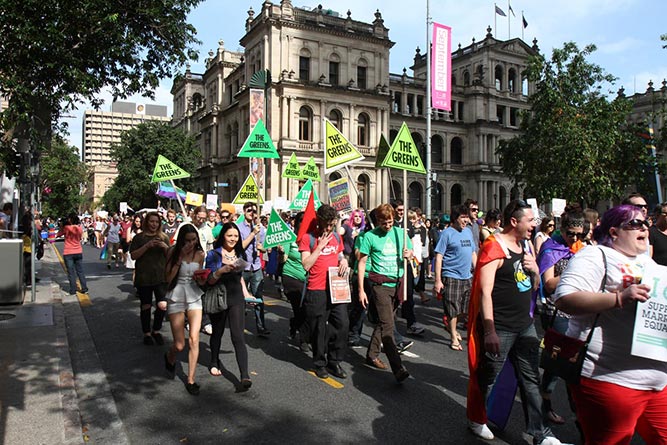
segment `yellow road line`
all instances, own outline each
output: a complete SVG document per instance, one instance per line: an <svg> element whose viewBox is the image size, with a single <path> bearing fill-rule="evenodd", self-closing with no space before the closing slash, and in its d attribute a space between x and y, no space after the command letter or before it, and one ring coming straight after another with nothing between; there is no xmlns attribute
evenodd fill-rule
<svg viewBox="0 0 667 445"><path fill-rule="evenodd" d="M79 291L78 290L76 294L81 307L89 307L92 303L89 296ZM67 269L62 256L54 244L50 244L57 256L62 267L64 272L67 274ZM80 282L77 277L77 284L78 288L81 288Z"/></svg>
<svg viewBox="0 0 667 445"><path fill-rule="evenodd" d="M339 382L331 377L327 377L326 379L321 379L317 377L314 371L308 371L308 373L320 380L328 384L334 388L336 389L340 389L344 387L344 385Z"/></svg>

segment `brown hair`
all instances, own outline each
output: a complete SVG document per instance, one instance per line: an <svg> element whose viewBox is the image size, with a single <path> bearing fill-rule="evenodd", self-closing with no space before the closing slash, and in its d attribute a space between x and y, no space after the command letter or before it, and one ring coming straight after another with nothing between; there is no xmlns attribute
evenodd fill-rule
<svg viewBox="0 0 667 445"><path fill-rule="evenodd" d="M389 204L380 204L375 210L375 215L378 221L385 221L390 219L394 219L395 215L394 208Z"/></svg>

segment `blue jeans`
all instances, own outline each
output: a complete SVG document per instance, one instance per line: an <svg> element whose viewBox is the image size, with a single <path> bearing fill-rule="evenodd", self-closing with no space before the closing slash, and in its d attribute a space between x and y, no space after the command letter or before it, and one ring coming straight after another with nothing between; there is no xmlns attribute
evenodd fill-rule
<svg viewBox="0 0 667 445"><path fill-rule="evenodd" d="M64 259L68 273L69 285L69 294L72 295L76 294L77 287L76 282L77 276L78 276L83 293L88 291L87 285L82 266L83 258L83 254L79 253L77 254L72 254L64 255Z"/></svg>
<svg viewBox="0 0 667 445"><path fill-rule="evenodd" d="M259 269L253 272L249 271L243 271L243 279L251 294L257 299L262 300L262 303L257 303L254 308L255 318L257 329L260 330L266 329L265 324L265 316L263 298L263 273L261 269Z"/></svg>
<svg viewBox="0 0 667 445"><path fill-rule="evenodd" d="M520 393L527 424L527 432L532 436L535 444L540 443L546 436L553 436L553 432L543 423L542 408L542 398L540 392L539 359L540 353L539 345L540 341L537 336L534 324L531 322L530 326L519 332L512 332L496 330L500 343L500 349L498 357L486 352L482 357L478 375L481 392L486 399L488 388L492 385L503 366L506 359L511 360L517 375Z"/></svg>

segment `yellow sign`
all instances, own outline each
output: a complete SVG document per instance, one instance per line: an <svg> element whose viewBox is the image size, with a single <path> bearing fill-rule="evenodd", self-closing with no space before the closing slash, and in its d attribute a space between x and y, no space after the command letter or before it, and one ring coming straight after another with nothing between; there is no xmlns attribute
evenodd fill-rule
<svg viewBox="0 0 667 445"><path fill-rule="evenodd" d="M403 122L398 134L392 144L390 149L380 167L387 167L410 171L417 173L427 174L420 155L414 142L406 123Z"/></svg>
<svg viewBox="0 0 667 445"><path fill-rule="evenodd" d="M151 182L157 182L190 177L191 175L183 169L163 156L159 154L152 176Z"/></svg>
<svg viewBox="0 0 667 445"><path fill-rule="evenodd" d="M314 181L320 182L321 180L319 172L319 168L316 164L313 156L312 155L304 166L301 172L301 178L306 179L310 179Z"/></svg>
<svg viewBox="0 0 667 445"><path fill-rule="evenodd" d="M364 159L364 157L338 130L328 119L324 118L325 128L325 143L324 164L325 174L339 169L353 162L359 160Z"/></svg>
<svg viewBox="0 0 667 445"><path fill-rule="evenodd" d="M203 200L204 198L202 194L198 194L190 192L187 192L185 202L186 205L200 206L203 204Z"/></svg>
<svg viewBox="0 0 667 445"><path fill-rule="evenodd" d="M282 176L284 178L288 178L301 179L301 169L298 163L295 153L292 153L287 165L283 171Z"/></svg>
<svg viewBox="0 0 667 445"><path fill-rule="evenodd" d="M253 175L249 175L241 187L239 191L236 196L232 202L232 204L244 204L249 201L257 204L259 198L259 204L263 204L264 202L263 198L262 198L254 178Z"/></svg>

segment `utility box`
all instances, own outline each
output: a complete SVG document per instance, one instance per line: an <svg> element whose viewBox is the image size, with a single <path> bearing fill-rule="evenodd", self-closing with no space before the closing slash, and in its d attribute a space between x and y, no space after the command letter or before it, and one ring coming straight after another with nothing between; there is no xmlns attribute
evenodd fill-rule
<svg viewBox="0 0 667 445"><path fill-rule="evenodd" d="M23 241L20 239L0 239L0 305L14 305L23 303L23 276L24 272L23 257Z"/></svg>

